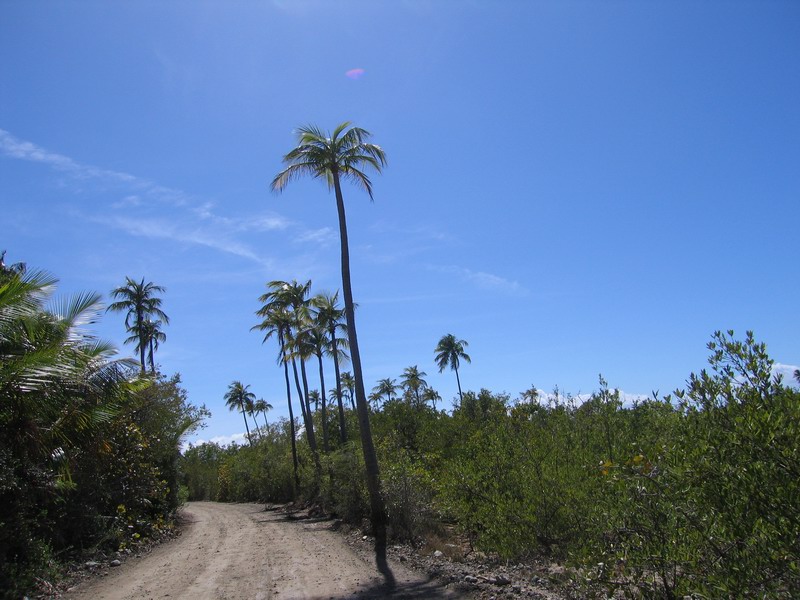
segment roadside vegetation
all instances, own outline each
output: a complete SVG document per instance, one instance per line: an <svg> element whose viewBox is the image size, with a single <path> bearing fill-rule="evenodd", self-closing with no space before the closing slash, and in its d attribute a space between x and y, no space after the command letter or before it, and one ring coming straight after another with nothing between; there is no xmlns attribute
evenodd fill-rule
<svg viewBox="0 0 800 600"><path fill-rule="evenodd" d="M152 354L165 337L159 326L168 321L153 293L160 288L141 286L145 293L129 298L127 327L141 362L115 358L115 348L92 335L87 327L102 314L101 295L89 292L65 299L54 296L57 279L43 272L27 270L23 264L7 266L0 260L0 494L0 597L19 598L32 590L45 591L64 564L103 552L121 552L170 531L174 512L183 500L179 485L179 445L182 437L199 426L208 412L189 403L178 376L159 373Z"/></svg>

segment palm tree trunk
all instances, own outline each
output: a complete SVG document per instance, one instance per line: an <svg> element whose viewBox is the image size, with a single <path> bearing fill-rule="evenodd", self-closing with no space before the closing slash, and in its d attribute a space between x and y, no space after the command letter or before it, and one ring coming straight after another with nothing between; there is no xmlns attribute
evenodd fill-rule
<svg viewBox="0 0 800 600"><path fill-rule="evenodd" d="M250 413L253 420L254 421L256 430L258 434L258 438L259 440L263 439L263 434L261 429L257 422L256 416L256 412L254 409L254 411Z"/></svg>
<svg viewBox="0 0 800 600"><path fill-rule="evenodd" d="M317 355L319 365L319 369L321 393L321 401L322 407L321 412L323 439L323 451L327 454L329 451L329 443L327 417L327 401L324 376L322 353L320 351Z"/></svg>
<svg viewBox="0 0 800 600"><path fill-rule="evenodd" d="M347 442L346 424L343 405L341 379L337 342L335 332L335 324L330 330L334 364L336 384L338 411L339 415L340 444L343 445Z"/></svg>
<svg viewBox="0 0 800 600"><path fill-rule="evenodd" d="M299 376L295 359L292 356L291 360L293 376L297 393L300 400L301 413L303 421L304 428L307 422L307 418L305 406L305 401L300 383Z"/></svg>
<svg viewBox="0 0 800 600"><path fill-rule="evenodd" d="M291 445L293 464L293 470L295 486L294 491L298 490L300 483L298 469L298 460L296 444L296 434L291 397L291 388L289 376L288 365L283 337L283 334L279 332L279 340L284 367L287 396L290 427Z"/></svg>
<svg viewBox="0 0 800 600"><path fill-rule="evenodd" d="M155 375L154 358L154 341L152 336L149 341L149 355L151 371L151 375Z"/></svg>
<svg viewBox="0 0 800 600"><path fill-rule="evenodd" d="M457 382L460 400L463 404L463 396L460 383L460 380L457 367L455 367L454 370L457 378Z"/></svg>
<svg viewBox="0 0 800 600"><path fill-rule="evenodd" d="M346 316L350 346L351 360L354 372L357 415L367 478L367 486L370 499L372 525L376 538L376 557L379 563L386 564L385 554L386 542L386 518L385 507L381 492L379 465L371 431L368 406L365 391L356 329L350 272L349 251L345 208L341 190L338 171L332 170L340 231L342 282Z"/></svg>
<svg viewBox="0 0 800 600"><path fill-rule="evenodd" d="M306 409L305 408L306 418L306 432L314 463L315 471L315 489L313 495L317 493L321 479L321 465L316 440L314 428L313 418L308 397L308 388L307 375L305 367L305 360L301 358L300 363Z"/></svg>
<svg viewBox="0 0 800 600"><path fill-rule="evenodd" d="M252 446L252 440L249 428L246 417L246 415L243 403L240 400L240 409L243 416L244 421L247 433L247 437L249 445Z"/></svg>
<svg viewBox="0 0 800 600"><path fill-rule="evenodd" d="M144 328L144 315L141 310L137 312L137 321L136 325L138 330L139 339L140 359L141 372L144 373L146 369L145 360L145 354L146 338Z"/></svg>

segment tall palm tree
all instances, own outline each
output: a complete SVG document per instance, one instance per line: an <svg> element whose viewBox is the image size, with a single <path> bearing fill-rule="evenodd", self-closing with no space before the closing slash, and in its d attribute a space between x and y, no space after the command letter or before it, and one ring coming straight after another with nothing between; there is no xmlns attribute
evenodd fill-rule
<svg viewBox="0 0 800 600"><path fill-rule="evenodd" d="M151 317L162 320L164 324L169 324L169 318L161 308L162 300L154 294L164 293L166 289L151 282L145 283L144 277L139 283L126 276L126 284L111 291L111 296L118 300L107 307L107 311L121 312L126 311L125 323L126 329L131 335L125 343L136 340L140 359L141 372L145 372L145 355L148 345L148 331L146 321Z"/></svg>
<svg viewBox="0 0 800 600"><path fill-rule="evenodd" d="M341 356L340 345L344 341L337 338L337 332L343 330L346 334L346 327L342 321L345 312L337 305L338 297L338 291L332 295L328 294L318 294L310 300L316 324L327 331L330 343L330 352L333 360L336 385L336 397L338 409L340 441L343 445L347 441L346 424L342 396L342 377L340 373L340 364Z"/></svg>
<svg viewBox="0 0 800 600"><path fill-rule="evenodd" d="M351 357L356 384L355 389L357 412L371 508L371 521L376 534L376 546L379 561L385 568L386 514L380 486L379 467L371 430L368 407L364 384L354 311L345 207L341 187L341 179L348 180L364 190L373 200L372 183L363 168L371 168L379 173L386 164L386 157L382 148L367 141L372 135L365 130L344 121L329 134L314 126L301 127L297 133L297 146L284 156L283 161L287 166L272 180L271 187L274 191L283 191L289 182L301 176L323 179L334 192L338 215L341 251L342 291L343 291Z"/></svg>
<svg viewBox="0 0 800 600"><path fill-rule="evenodd" d="M274 290L273 295L274 301L288 310L293 320L286 336L285 340L292 366L296 386L301 403L301 410L304 421L306 436L317 471L321 473L313 420L308 401L308 384L305 363L312 355L312 350L308 340L308 333L310 317L310 303L308 297L311 281L300 283L295 280L290 282L280 281L269 282L268 286ZM298 377L297 361L300 365L300 377ZM302 389L300 384L302 379Z"/></svg>
<svg viewBox="0 0 800 600"><path fill-rule="evenodd" d="M299 465L296 444L296 430L292 404L291 389L288 366L289 362L286 344L286 336L290 329L293 319L289 311L279 305L275 304L270 291L260 297L260 301L265 303L256 314L264 319L261 323L252 327L251 330L258 330L265 333L262 343L266 341L273 336L277 337L279 345L278 363L283 364L285 379L289 419L295 490L299 487L299 475L298 471Z"/></svg>
<svg viewBox="0 0 800 600"><path fill-rule="evenodd" d="M416 365L405 368L401 377L401 386L405 389L408 394L412 394L415 400L416 406L418 407L422 406L421 391L427 387L427 382L422 378L428 374L418 369L417 365Z"/></svg>
<svg viewBox="0 0 800 600"><path fill-rule="evenodd" d="M440 373L447 367L455 371L459 394L460 401L464 401L458 373L458 369L461 359L471 364L471 360L464 350L469 344L464 340L459 340L452 334L446 334L439 341L435 350L435 360Z"/></svg>
<svg viewBox="0 0 800 600"><path fill-rule="evenodd" d="M252 446L252 440L246 416L247 409L255 400L255 394L249 391L249 385L244 385L239 381L233 381L229 386L227 391L223 397L226 401L226 405L231 411L235 410L239 410L243 417L246 428L248 441Z"/></svg>

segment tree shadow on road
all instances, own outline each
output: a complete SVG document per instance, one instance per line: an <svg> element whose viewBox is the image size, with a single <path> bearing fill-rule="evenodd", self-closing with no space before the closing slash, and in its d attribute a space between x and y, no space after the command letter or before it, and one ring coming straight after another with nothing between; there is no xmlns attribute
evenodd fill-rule
<svg viewBox="0 0 800 600"><path fill-rule="evenodd" d="M356 592L343 595L323 595L311 597L307 600L376 600L386 598L397 600L420 600L424 599L441 600L466 599L476 597L465 591L460 592L453 589L444 588L442 584L431 578L426 581L396 584L390 587L383 583L378 583L364 588Z"/></svg>
<svg viewBox="0 0 800 600"><path fill-rule="evenodd" d="M386 590L390 591L396 589L396 580L387 560L387 534L385 525L378 527L375 536L375 551L376 567L383 577Z"/></svg>

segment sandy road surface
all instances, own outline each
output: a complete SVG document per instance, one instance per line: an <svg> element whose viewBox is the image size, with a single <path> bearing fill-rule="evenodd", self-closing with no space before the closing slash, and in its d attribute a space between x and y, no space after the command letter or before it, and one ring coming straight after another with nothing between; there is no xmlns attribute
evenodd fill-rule
<svg viewBox="0 0 800 600"><path fill-rule="evenodd" d="M396 563L389 563L398 585L391 592L385 588L385 581L376 568L374 557L361 556L348 546L342 536L330 530L331 521L291 520L283 513L267 511L260 505L246 504L190 503L183 511L187 522L181 536L158 547L144 558L130 560L104 577L83 583L64 597L70 599L122 600L167 598L171 600L229 599L288 600L301 599L326 600L380 598L457 598L465 596L448 590Z"/></svg>

